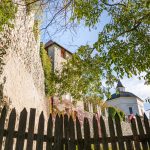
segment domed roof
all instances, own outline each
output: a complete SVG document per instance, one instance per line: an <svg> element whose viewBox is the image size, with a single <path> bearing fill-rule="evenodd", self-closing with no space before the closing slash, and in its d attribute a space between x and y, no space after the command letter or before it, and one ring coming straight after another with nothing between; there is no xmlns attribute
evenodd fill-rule
<svg viewBox="0 0 150 150"><path fill-rule="evenodd" d="M140 98L132 93L128 92L124 92L126 91L123 92L115 93L111 95L111 98L107 99L107 101L110 100L115 99L121 97L135 97L139 99L140 99Z"/></svg>

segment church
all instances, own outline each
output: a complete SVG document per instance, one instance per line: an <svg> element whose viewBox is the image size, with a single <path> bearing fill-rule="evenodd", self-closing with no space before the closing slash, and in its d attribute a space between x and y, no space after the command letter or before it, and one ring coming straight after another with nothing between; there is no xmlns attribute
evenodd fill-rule
<svg viewBox="0 0 150 150"><path fill-rule="evenodd" d="M137 114L141 116L143 116L144 112L144 101L140 98L134 94L129 92L125 91L125 88L121 82L122 81L118 81L116 89L116 93L112 94L110 98L106 100L106 103L110 106L116 107L124 112L127 116L132 114L136 115Z"/></svg>

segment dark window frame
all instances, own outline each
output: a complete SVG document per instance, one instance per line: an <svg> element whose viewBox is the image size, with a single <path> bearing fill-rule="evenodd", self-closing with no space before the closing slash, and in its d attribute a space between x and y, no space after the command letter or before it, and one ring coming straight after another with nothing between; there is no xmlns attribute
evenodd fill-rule
<svg viewBox="0 0 150 150"><path fill-rule="evenodd" d="M132 114L133 114L133 108L131 107L129 107L129 113Z"/></svg>

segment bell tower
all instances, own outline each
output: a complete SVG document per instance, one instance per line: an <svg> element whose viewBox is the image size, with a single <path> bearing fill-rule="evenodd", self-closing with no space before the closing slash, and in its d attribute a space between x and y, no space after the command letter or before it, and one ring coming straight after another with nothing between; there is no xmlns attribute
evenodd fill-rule
<svg viewBox="0 0 150 150"><path fill-rule="evenodd" d="M117 85L116 90L120 92L125 92L125 88L122 84L120 80L119 79Z"/></svg>

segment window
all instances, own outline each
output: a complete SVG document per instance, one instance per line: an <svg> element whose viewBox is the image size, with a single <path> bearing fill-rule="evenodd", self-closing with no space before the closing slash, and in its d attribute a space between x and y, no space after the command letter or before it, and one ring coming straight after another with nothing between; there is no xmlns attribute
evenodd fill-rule
<svg viewBox="0 0 150 150"><path fill-rule="evenodd" d="M61 57L65 59L65 50L63 49L61 49Z"/></svg>
<svg viewBox="0 0 150 150"><path fill-rule="evenodd" d="M129 107L129 113L132 114L133 114L133 112L132 107Z"/></svg>

